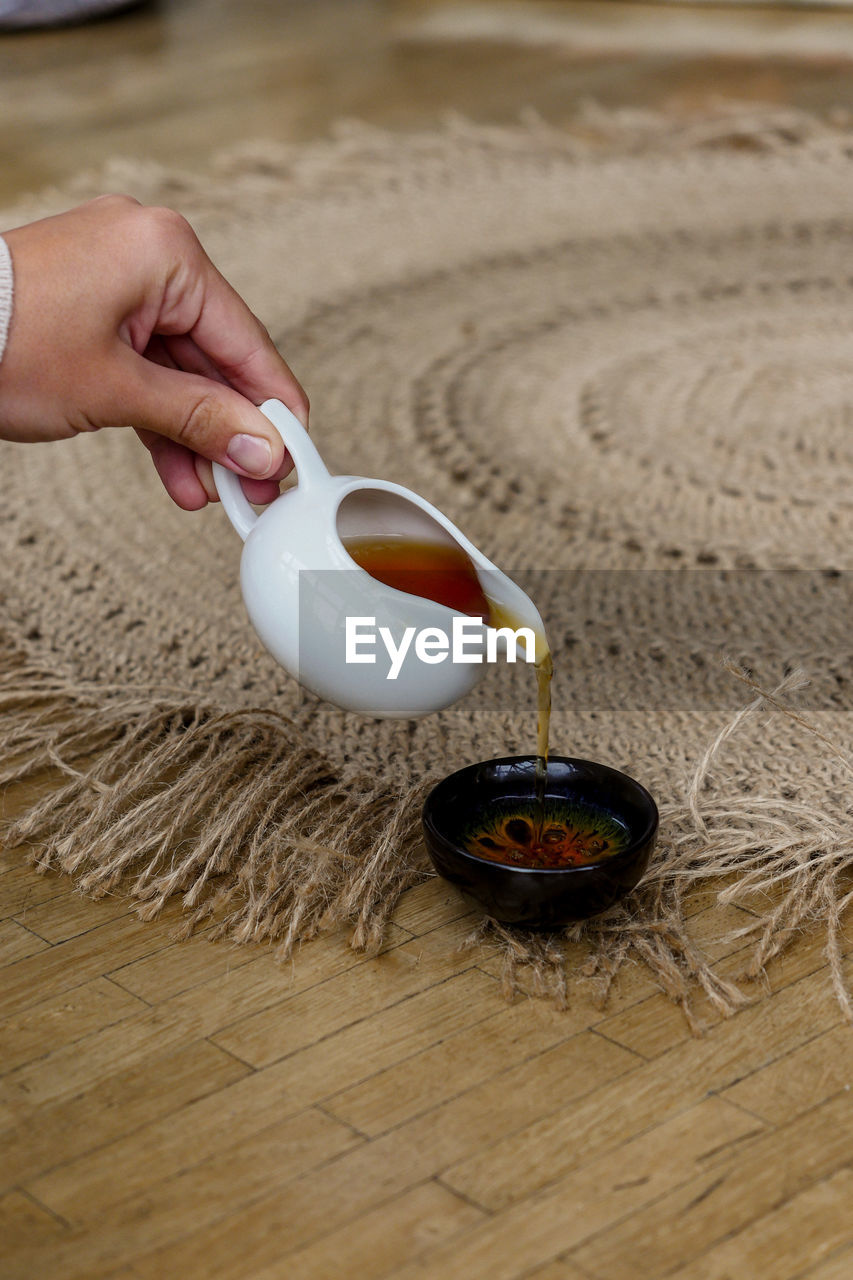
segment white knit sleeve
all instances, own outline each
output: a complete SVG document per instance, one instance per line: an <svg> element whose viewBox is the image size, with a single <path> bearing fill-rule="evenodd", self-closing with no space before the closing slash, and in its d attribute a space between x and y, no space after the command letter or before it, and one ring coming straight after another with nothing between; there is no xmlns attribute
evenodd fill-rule
<svg viewBox="0 0 853 1280"><path fill-rule="evenodd" d="M0 235L0 361L5 349L11 317L13 293L13 274L11 257L5 240Z"/></svg>

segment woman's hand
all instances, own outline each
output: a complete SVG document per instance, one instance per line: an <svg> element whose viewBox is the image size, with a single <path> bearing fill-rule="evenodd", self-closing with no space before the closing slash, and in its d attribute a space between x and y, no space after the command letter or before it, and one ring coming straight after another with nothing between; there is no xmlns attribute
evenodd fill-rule
<svg viewBox="0 0 853 1280"><path fill-rule="evenodd" d="M3 233L14 263L14 304L6 348L0 367L0 437L20 441L56 440L107 427L132 425L149 451L166 489L179 506L193 511L215 497L210 460L216 460L243 477L250 502L271 502L292 464L276 431L255 405L270 397L282 400L305 425L308 413L308 399L260 322L212 264L185 218L169 209L145 207L127 196L105 196L62 214Z"/></svg>

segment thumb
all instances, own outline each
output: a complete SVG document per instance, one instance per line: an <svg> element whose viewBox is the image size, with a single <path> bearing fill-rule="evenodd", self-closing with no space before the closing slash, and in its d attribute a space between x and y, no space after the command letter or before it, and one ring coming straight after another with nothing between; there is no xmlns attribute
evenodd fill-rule
<svg viewBox="0 0 853 1280"><path fill-rule="evenodd" d="M138 428L166 437L209 459L220 463L240 475L261 478L282 474L287 456L280 434L254 404L227 385L199 375L161 366L131 352L132 357L119 395L111 403L122 406L123 420Z"/></svg>

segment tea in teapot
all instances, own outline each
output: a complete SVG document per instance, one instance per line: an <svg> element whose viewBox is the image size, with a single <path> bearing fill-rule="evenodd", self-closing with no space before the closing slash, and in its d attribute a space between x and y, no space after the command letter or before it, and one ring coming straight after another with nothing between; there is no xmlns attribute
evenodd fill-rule
<svg viewBox="0 0 853 1280"><path fill-rule="evenodd" d="M343 544L352 559L372 577L398 590L435 601L459 613L482 618L490 627L517 630L525 623L507 607L502 607L487 597L473 562L458 545L419 541L400 536L387 534L373 537L363 536L343 537ZM537 794L540 805L547 767L551 703L552 655L543 629L536 637L537 715Z"/></svg>
<svg viewBox="0 0 853 1280"><path fill-rule="evenodd" d="M387 481L330 474L305 429L283 404L272 399L260 407L279 432L294 461L298 480L258 516L245 497L237 475L214 463L214 478L226 512L244 542L240 574L244 600L252 623L266 648L301 684L328 701L369 716L411 718L437 711L467 695L481 677L490 639L515 653L520 644L511 635L525 628L535 640L534 656L542 677L540 744L547 742L548 646L541 617L525 593L493 564L436 508L412 491ZM413 636L450 632L459 616L484 620L477 640L482 650L459 661L424 655L425 647L410 643ZM352 656L352 624L367 621L383 636L387 647Z"/></svg>

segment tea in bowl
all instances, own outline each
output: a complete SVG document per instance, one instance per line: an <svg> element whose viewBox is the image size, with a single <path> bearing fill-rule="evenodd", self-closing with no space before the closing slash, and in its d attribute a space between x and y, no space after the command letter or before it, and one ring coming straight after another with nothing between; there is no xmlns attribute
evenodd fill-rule
<svg viewBox="0 0 853 1280"><path fill-rule="evenodd" d="M648 865L658 830L658 808L649 792L628 775L596 762L559 756L549 757L543 789L537 775L536 756L501 758L467 766L439 782L428 795L423 810L423 829L426 846L436 871L478 903L490 915L502 923L532 928L552 928L602 913L635 887Z"/></svg>

